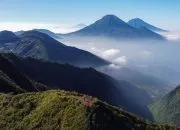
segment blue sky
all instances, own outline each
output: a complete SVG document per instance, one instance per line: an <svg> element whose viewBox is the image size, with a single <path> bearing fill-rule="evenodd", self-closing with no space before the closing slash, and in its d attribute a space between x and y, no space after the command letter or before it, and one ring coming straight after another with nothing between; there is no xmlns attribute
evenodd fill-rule
<svg viewBox="0 0 180 130"><path fill-rule="evenodd" d="M11 22L11 26L15 26L22 23L26 25L31 24L31 26L38 25L46 25L48 24L70 26L75 25L81 23L89 24L95 21L103 16L107 14L114 14L118 16L122 19L126 21L132 18L138 17L143 19L148 22L163 28L167 29L176 30L180 30L180 10L179 6L180 4L180 0L0 0L0 28L4 23L4 28L8 26Z"/></svg>

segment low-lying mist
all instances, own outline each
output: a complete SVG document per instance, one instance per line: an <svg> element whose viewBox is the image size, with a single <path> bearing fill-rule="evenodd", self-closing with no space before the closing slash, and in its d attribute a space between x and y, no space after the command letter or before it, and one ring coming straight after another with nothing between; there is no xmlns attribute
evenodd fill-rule
<svg viewBox="0 0 180 130"><path fill-rule="evenodd" d="M62 42L67 45L76 47L82 49L86 50L107 60L112 62L112 64L108 66L114 69L118 69L124 67L125 67L141 72L141 73L153 76L166 80L171 83L175 88L175 85L180 83L179 78L180 80L180 59L179 61L180 53L179 54L180 46L180 42L178 41L167 41L145 40L114 40L106 38L101 37L101 38L88 37L84 38L80 37L76 37L71 38L65 37L59 41Z"/></svg>

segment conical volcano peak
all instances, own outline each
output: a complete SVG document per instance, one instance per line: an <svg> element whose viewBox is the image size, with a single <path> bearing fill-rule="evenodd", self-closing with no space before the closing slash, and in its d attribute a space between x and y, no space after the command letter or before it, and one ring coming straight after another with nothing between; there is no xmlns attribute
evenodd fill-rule
<svg viewBox="0 0 180 130"><path fill-rule="evenodd" d="M108 20L119 20L119 18L117 16L109 14L110 15L106 15L101 19Z"/></svg>
<svg viewBox="0 0 180 130"><path fill-rule="evenodd" d="M150 24L139 18L135 18L128 21L128 23L129 25L135 28L140 28L145 27L150 30L153 31L166 32L166 30L160 28Z"/></svg>
<svg viewBox="0 0 180 130"><path fill-rule="evenodd" d="M105 15L105 16L98 20L94 23L84 28L74 32L65 35L74 37L81 36L87 37L91 36L98 37L105 37L119 39L133 39L131 38L138 39L163 39L164 41L164 38L158 34L157 34L154 32L149 31L150 29L143 24L140 28L138 23L137 25L136 22L131 25L130 24L125 22L116 16L114 15ZM145 27L148 29L143 29L143 27ZM145 22L140 22L143 23ZM133 25L135 26L132 26Z"/></svg>
<svg viewBox="0 0 180 130"><path fill-rule="evenodd" d="M135 18L128 21L128 22L130 25L134 27L135 25L136 27L136 28L146 27L147 25L151 25L150 24L139 18ZM140 26L141 27L139 27L139 26Z"/></svg>
<svg viewBox="0 0 180 130"><path fill-rule="evenodd" d="M129 26L127 27L131 27L122 20L116 16L114 15L107 15L101 18L101 19L94 23L96 24L93 24L101 28L108 27L115 28L113 27L120 28L121 28L125 26L125 27Z"/></svg>
<svg viewBox="0 0 180 130"><path fill-rule="evenodd" d="M135 18L131 20L130 21L136 20L137 21L145 21L139 18Z"/></svg>
<svg viewBox="0 0 180 130"><path fill-rule="evenodd" d="M116 16L114 15L107 15L105 16L101 19L98 21L102 21L112 23L121 23L125 24L125 22Z"/></svg>

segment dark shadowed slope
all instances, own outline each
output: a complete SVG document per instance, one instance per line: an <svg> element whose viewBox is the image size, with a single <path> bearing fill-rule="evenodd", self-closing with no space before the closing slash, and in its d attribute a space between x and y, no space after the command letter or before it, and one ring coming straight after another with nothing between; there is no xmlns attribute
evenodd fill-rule
<svg viewBox="0 0 180 130"><path fill-rule="evenodd" d="M24 92L29 91L27 92L33 91L37 91L46 90L47 88L43 85L39 84L36 82L32 80L22 72L18 70L15 66L11 61L11 60L6 57L6 55L0 54L0 86L0 92L6 92L4 93L13 92L17 93L22 92Z"/></svg>
<svg viewBox="0 0 180 130"><path fill-rule="evenodd" d="M29 31L20 35L20 40L16 41L17 42L11 41L11 45L7 44L1 46L1 52L9 52L14 53L20 56L38 58L36 59L41 59L48 60L61 63L67 63L83 67L88 66L92 66L94 67L108 64L108 62L104 60L99 57L92 54L86 51L78 49L79 48L71 47L67 46L59 42L47 35L43 33L41 33L37 31Z"/></svg>
<svg viewBox="0 0 180 130"><path fill-rule="evenodd" d="M19 70L23 72L27 75L32 79L36 81L44 84L48 86L49 88L54 89L61 89L70 91L74 91L94 96L99 98L102 100L115 105L124 107L127 110L137 114L138 115L149 119L152 120L152 116L147 107L148 104L151 103L151 99L148 94L144 91L124 81L117 81L110 77L97 71L92 68L82 69L66 64L62 65L55 63L50 63L29 58L17 58L16 56L7 54L6 57L12 61L13 65Z"/></svg>
<svg viewBox="0 0 180 130"><path fill-rule="evenodd" d="M4 73L0 70L0 92L8 93L9 92L16 92L14 93L19 92L23 92L25 91L21 88L12 80Z"/></svg>
<svg viewBox="0 0 180 130"><path fill-rule="evenodd" d="M160 32L165 32L167 31L160 28L154 26L146 22L141 19L137 18L135 18L128 21L128 23L129 25L135 28L139 28L137 29L141 28L145 28L144 27L152 31L157 32L155 31Z"/></svg>
<svg viewBox="0 0 180 130"><path fill-rule="evenodd" d="M103 37L119 39L130 39L128 40L135 39L153 39L164 40L164 38L160 35L153 32L147 29L138 29L131 26L126 23L117 17L113 15L106 15L101 19L90 25L78 31L64 35L67 36L84 36L95 37L93 36L99 37Z"/></svg>
<svg viewBox="0 0 180 130"><path fill-rule="evenodd" d="M151 106L151 110L153 114L156 121L160 123L164 123L173 125L177 125L180 126L180 86L179 86L174 90L170 92L170 93L165 96L160 100L155 103Z"/></svg>
<svg viewBox="0 0 180 130"><path fill-rule="evenodd" d="M0 94L0 123L1 129L19 129L23 130L46 129L53 130L57 129L70 130L115 130L173 130L178 130L180 129L170 126L152 124L133 115L116 107L111 106L95 98L89 96L76 93L61 91L56 91L52 90L54 91L49 91L37 93L27 93L16 95Z"/></svg>

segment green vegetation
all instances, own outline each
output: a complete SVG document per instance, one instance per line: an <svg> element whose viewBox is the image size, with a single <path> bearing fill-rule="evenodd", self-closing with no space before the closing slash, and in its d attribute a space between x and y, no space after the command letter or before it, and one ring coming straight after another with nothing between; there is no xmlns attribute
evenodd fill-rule
<svg viewBox="0 0 180 130"><path fill-rule="evenodd" d="M180 86L178 87L173 91L168 94L163 98L155 103L150 107L152 112L155 119L158 123L163 123L167 124L176 125L180 126Z"/></svg>
<svg viewBox="0 0 180 130"><path fill-rule="evenodd" d="M21 94L13 96L14 95L1 94L0 99L1 103L0 104L0 128L5 129L39 129L37 128L44 129L68 129L66 130L73 129L83 129L85 128L86 116L86 109L84 105L78 101L76 97L72 95L68 95L68 93L64 93L59 91L48 91L50 92L34 93L29 93Z"/></svg>
<svg viewBox="0 0 180 130"><path fill-rule="evenodd" d="M36 129L40 129L44 130L49 129L75 130L82 130L86 129L91 130L101 129L104 130L114 130L118 129L129 130L175 130L176 128L174 127L150 124L147 122L118 108L114 107L102 102L95 98L88 96L72 92L68 92L56 90L50 90L52 91L26 93L14 95L10 94L0 94L0 128L3 129L27 130Z"/></svg>

